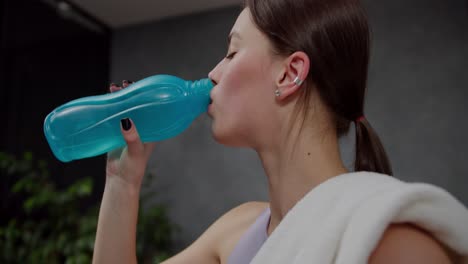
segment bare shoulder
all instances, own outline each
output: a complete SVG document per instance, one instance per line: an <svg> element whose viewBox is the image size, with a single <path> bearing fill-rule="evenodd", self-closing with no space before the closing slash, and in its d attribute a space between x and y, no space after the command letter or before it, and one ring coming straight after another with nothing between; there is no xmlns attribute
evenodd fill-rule
<svg viewBox="0 0 468 264"><path fill-rule="evenodd" d="M261 202L253 201L244 203L228 211L215 222L210 227L207 231L211 231L214 238L224 241L228 238L248 228L256 219L269 205L267 202Z"/></svg>
<svg viewBox="0 0 468 264"><path fill-rule="evenodd" d="M375 264L398 263L404 264L408 263L415 264L419 263L430 264L439 264L452 263L449 253L440 243L429 234L422 230L414 226L407 224L397 224L389 226L383 235L378 245L372 254L368 263Z"/></svg>
<svg viewBox="0 0 468 264"><path fill-rule="evenodd" d="M254 223L253 222L270 204L266 202L250 201L252 202L247 202L240 205L232 209L222 216L219 220L222 224L227 225L238 225Z"/></svg>
<svg viewBox="0 0 468 264"><path fill-rule="evenodd" d="M269 205L267 202L246 202L230 210L218 219L192 244L180 253L164 262L164 264L191 263L225 263L227 258L242 235L256 219Z"/></svg>
<svg viewBox="0 0 468 264"><path fill-rule="evenodd" d="M241 237L256 220L259 216L269 205L269 203L263 202L247 202L236 207L229 211L218 220L220 224L216 227L218 234L219 246L217 250L222 263L225 263L230 254Z"/></svg>

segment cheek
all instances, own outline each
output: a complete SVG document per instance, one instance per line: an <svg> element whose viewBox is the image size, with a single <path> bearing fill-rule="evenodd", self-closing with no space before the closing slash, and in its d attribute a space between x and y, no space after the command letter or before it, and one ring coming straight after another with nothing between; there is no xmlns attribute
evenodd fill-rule
<svg viewBox="0 0 468 264"><path fill-rule="evenodd" d="M225 82L226 86L224 90L225 102L229 109L226 109L233 115L235 115L239 118L244 119L248 118L247 114L255 108L255 104L261 99L261 89L263 88L265 79L261 70L261 63L259 63L259 59L252 56L249 57L246 53L243 57L239 56L237 60L233 60L229 66L228 70L226 71Z"/></svg>
<svg viewBox="0 0 468 264"><path fill-rule="evenodd" d="M226 98L225 99L232 102L232 107L240 107L245 106L258 100L265 91L269 77L266 73L268 71L263 68L265 64L261 56L255 56L255 54L250 54L246 53L233 60L227 65L223 80L224 85L222 90L223 94Z"/></svg>
<svg viewBox="0 0 468 264"><path fill-rule="evenodd" d="M219 110L213 124L213 131L216 139L221 143L238 146L246 144L250 137L253 137L261 123L261 119L266 117L261 115L264 104L268 103L266 98L267 94L265 91L269 88L267 83L268 79L261 67L262 67L261 60L244 56L230 62L224 70L223 77L216 95L217 97Z"/></svg>

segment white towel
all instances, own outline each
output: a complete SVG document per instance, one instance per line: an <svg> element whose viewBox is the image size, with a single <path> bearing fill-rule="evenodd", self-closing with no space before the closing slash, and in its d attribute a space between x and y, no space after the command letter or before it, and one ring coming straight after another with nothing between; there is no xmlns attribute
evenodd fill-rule
<svg viewBox="0 0 468 264"><path fill-rule="evenodd" d="M370 172L356 172L337 176L319 185L311 191L291 209L264 244L251 263L256 264L314 263L321 264L335 263L340 264L357 264L366 263L387 227L392 223L412 223L428 231L436 238L462 256L462 263L468 263L468 209L446 191L433 185L418 183L406 183L389 176Z"/></svg>

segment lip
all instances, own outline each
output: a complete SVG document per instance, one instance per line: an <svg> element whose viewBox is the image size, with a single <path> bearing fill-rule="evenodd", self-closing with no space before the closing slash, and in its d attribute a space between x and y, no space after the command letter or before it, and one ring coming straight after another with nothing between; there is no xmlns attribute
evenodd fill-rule
<svg viewBox="0 0 468 264"><path fill-rule="evenodd" d="M212 115L213 109L213 104L211 104L213 103L209 104L208 109L208 114Z"/></svg>

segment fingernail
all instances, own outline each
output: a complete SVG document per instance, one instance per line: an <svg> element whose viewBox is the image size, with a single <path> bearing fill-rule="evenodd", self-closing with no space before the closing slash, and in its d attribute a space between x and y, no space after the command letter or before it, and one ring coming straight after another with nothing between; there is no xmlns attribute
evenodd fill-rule
<svg viewBox="0 0 468 264"><path fill-rule="evenodd" d="M125 119L121 119L121 124L123 129L126 131L130 130L132 125L130 120L128 119L130 118L123 118Z"/></svg>

